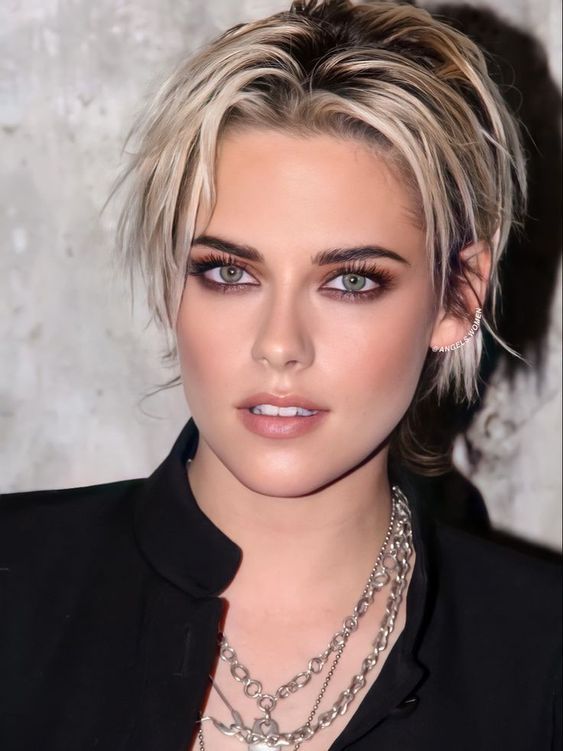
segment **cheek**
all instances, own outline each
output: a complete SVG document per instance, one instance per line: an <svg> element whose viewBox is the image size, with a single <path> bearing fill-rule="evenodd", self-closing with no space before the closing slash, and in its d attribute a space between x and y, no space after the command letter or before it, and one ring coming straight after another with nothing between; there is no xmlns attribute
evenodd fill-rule
<svg viewBox="0 0 563 751"><path fill-rule="evenodd" d="M191 299L185 295L180 308L176 333L179 360L184 382L184 387L187 392L204 387L218 377L217 369L221 367L222 358L218 356L221 349L217 340L217 329L210 317L199 314Z"/></svg>
<svg viewBox="0 0 563 751"><path fill-rule="evenodd" d="M376 312L361 311L354 324L343 316L326 336L327 345L324 369L328 378L333 381L333 388L341 393L347 405L356 407L364 414L372 409L388 408L392 412L405 411L414 394L428 350L429 321L427 308L413 304L411 299L410 305L397 304L397 300L387 306L381 306Z"/></svg>
<svg viewBox="0 0 563 751"><path fill-rule="evenodd" d="M184 294L178 315L178 322L176 328L176 335L179 353L186 364L197 372L202 369L207 370L208 366L214 363L218 365L237 349L237 330L241 330L237 317L237 307L232 305L225 305L225 300L219 294L214 301L209 292L199 290L194 283Z"/></svg>

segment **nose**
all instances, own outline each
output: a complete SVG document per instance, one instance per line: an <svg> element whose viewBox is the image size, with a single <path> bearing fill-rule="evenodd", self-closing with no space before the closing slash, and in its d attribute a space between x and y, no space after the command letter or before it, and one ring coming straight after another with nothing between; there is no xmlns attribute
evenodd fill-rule
<svg viewBox="0 0 563 751"><path fill-rule="evenodd" d="M259 319L256 323L255 335L252 348L252 356L255 361L260 362L274 369L280 370L305 368L311 365L314 360L314 349L307 312L291 295L283 293L264 302L264 307L259 315Z"/></svg>

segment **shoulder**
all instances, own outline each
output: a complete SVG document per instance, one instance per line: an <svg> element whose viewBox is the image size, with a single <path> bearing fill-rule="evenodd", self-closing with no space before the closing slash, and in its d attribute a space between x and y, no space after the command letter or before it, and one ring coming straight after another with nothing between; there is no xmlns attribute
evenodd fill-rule
<svg viewBox="0 0 563 751"><path fill-rule="evenodd" d="M78 488L12 493L0 496L0 593L4 616L0 621L0 663L12 664L13 645L19 643L22 660L44 659L48 651L45 642L68 627L73 613L79 613L87 604L91 624L103 620L105 610L101 603L112 601L126 602L142 579L146 568L137 548L133 525L138 487L145 481L133 480ZM18 634L31 634L33 639L23 644ZM131 592L122 591L124 581Z"/></svg>
<svg viewBox="0 0 563 751"><path fill-rule="evenodd" d="M436 527L437 548L442 570L442 576L448 576L465 582L467 586L476 591L487 591L494 589L501 598L521 597L523 592L530 588L542 595L555 594L561 583L561 564L556 555L550 556L534 555L508 540L496 539L494 535L480 535L438 523Z"/></svg>
<svg viewBox="0 0 563 751"><path fill-rule="evenodd" d="M562 578L561 564L554 556L552 560L524 552L494 538L481 536L439 524L436 528L436 542L432 564L436 569L439 601L469 637L502 647L504 651L513 647L516 655L526 643L539 642L546 653L555 658L561 648L562 600L561 596Z"/></svg>
<svg viewBox="0 0 563 751"><path fill-rule="evenodd" d="M84 552L109 534L130 528L136 494L145 481L136 479L75 488L8 493L0 495L0 565L7 566L10 560L37 560L50 551L71 552L74 547Z"/></svg>
<svg viewBox="0 0 563 751"><path fill-rule="evenodd" d="M114 482L97 484L86 486L67 488L0 493L0 513L10 513L16 510L20 511L33 508L69 508L69 505L81 501L94 503L115 500L121 497L144 482L142 479L132 479Z"/></svg>
<svg viewBox="0 0 563 751"><path fill-rule="evenodd" d="M143 479L134 479L102 484L71 488L0 493L0 514L3 524L29 522L45 518L70 517L82 518L86 515L107 511L127 501L143 483Z"/></svg>
<svg viewBox="0 0 563 751"><path fill-rule="evenodd" d="M546 748L541 738L550 733L552 738L558 737L561 720L562 632L561 564L556 559L550 560L512 547L503 541L481 536L443 525L434 527L433 544L429 546L428 577L433 583L427 645L425 649L426 659L434 665L438 660L441 676L453 681L470 695L482 696L483 686L496 701L482 705L479 698L477 716L491 716L491 722L521 727L523 733L537 732L537 748Z"/></svg>

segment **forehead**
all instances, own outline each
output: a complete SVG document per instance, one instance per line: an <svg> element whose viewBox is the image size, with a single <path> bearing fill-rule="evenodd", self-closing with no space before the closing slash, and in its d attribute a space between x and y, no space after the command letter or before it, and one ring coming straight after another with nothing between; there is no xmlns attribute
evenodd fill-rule
<svg viewBox="0 0 563 751"><path fill-rule="evenodd" d="M244 242L264 250L282 245L312 250L328 246L374 242L391 247L399 243L404 249L409 246L415 253L423 236L409 188L399 174L380 153L363 142L326 135L301 136L268 130L246 129L225 134L218 147L215 173L216 201L211 214L200 212L195 232L229 233L229 240Z"/></svg>

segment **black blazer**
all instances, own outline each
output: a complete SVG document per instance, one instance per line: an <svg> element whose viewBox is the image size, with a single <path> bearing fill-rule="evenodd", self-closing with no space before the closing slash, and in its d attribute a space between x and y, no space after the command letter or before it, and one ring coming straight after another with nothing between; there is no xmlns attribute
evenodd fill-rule
<svg viewBox="0 0 563 751"><path fill-rule="evenodd" d="M0 500L0 750L7 751L185 751L193 735L210 668L215 657L222 602L219 596L238 568L240 550L202 513L191 494L185 470L186 459L195 453L199 433L191 420L162 464L148 479L132 480L84 488L3 495ZM383 670L342 733L330 750L366 751L548 751L561 748L561 596L559 567L503 548L460 531L434 524L419 507L415 487L397 476L412 505L416 563L408 593L406 626L387 658Z"/></svg>

